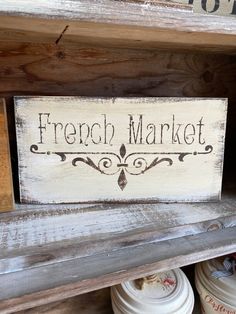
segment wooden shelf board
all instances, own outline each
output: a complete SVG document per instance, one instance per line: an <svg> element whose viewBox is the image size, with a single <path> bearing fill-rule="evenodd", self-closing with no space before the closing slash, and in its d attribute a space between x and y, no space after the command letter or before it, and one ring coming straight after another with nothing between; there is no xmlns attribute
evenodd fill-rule
<svg viewBox="0 0 236 314"><path fill-rule="evenodd" d="M0 305L0 313L7 313L44 304L112 285L129 279L136 278L152 273L178 267L236 251L236 196L226 193L220 203L169 204L93 205L27 205L17 205L17 211L0 215L0 278L1 282Z"/></svg>
<svg viewBox="0 0 236 314"><path fill-rule="evenodd" d="M105 288L85 294L64 300L63 300L38 307L29 309L26 311L21 311L14 314L17 314L59 314L112 314L112 308L110 298L110 288ZM201 314L197 312L193 314Z"/></svg>
<svg viewBox="0 0 236 314"><path fill-rule="evenodd" d="M231 17L208 16L199 14L195 14L189 10L184 6L177 8L171 5L167 6L159 5L146 2L142 3L129 2L125 1L105 0L86 0L88 1L79 0L75 1L71 0L63 1L55 0L45 1L42 3L34 2L30 3L26 0L10 0L6 1L2 1L0 11L1 15L26 16L36 18L60 19L101 23L139 26L140 27L154 27L162 29L170 29L182 31L188 31L209 32L235 35L236 31L235 19ZM208 22L206 27L206 18Z"/></svg>
<svg viewBox="0 0 236 314"><path fill-rule="evenodd" d="M214 51L235 53L236 41L235 42L236 28L235 18L210 15L195 14L185 6L168 5L170 6L147 3L107 0L97 1L93 0L63 1L53 0L42 3L34 2L30 4L25 0L9 0L1 3L0 12L0 40L9 40L27 42L71 43L76 42L88 42L100 45L102 43L119 46L149 48L172 48Z"/></svg>
<svg viewBox="0 0 236 314"><path fill-rule="evenodd" d="M9 313L56 301L119 283L123 281L132 279L158 271L162 271L182 266L188 263L192 263L222 255L235 251L236 245L236 227L218 231L214 231L194 236L188 236L172 240L153 243L113 251L70 260L65 262L57 263L42 267L37 267L22 271L6 274L1 276L1 292L0 313Z"/></svg>
<svg viewBox="0 0 236 314"><path fill-rule="evenodd" d="M46 305L30 309L27 310L27 314L76 314L80 313L81 314L109 314L113 313L111 304L110 295L110 289L108 288L95 291L85 294L71 298ZM195 304L193 314L200 314L200 304L198 299L199 298L195 299ZM26 314L26 311L21 311L14 314Z"/></svg>

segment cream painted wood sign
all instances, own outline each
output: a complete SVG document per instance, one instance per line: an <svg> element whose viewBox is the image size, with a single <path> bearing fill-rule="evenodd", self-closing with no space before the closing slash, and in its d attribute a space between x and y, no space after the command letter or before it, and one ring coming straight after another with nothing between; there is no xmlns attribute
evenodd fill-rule
<svg viewBox="0 0 236 314"><path fill-rule="evenodd" d="M166 202L219 200L221 192L221 186L227 103L226 99L170 98L98 98L76 97L15 97L15 108L21 201L29 203L56 203L102 201L161 201Z"/></svg>

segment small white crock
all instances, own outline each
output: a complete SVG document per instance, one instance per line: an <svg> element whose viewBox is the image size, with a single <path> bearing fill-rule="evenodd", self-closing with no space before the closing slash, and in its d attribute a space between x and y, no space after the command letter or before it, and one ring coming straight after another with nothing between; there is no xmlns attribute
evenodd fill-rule
<svg viewBox="0 0 236 314"><path fill-rule="evenodd" d="M217 258L197 264L195 270L195 284L201 300L202 313L209 314L223 313L226 314L236 314L236 272L230 276L226 277L215 278L213 275L215 272L224 269L223 264L224 258Z"/></svg>
<svg viewBox="0 0 236 314"><path fill-rule="evenodd" d="M185 274L179 269L175 269L167 272L159 273L157 282L145 284L142 290L139 289L134 281L129 281L113 287L111 289L112 308L115 314L182 314L191 314L194 306L194 296L192 288Z"/></svg>

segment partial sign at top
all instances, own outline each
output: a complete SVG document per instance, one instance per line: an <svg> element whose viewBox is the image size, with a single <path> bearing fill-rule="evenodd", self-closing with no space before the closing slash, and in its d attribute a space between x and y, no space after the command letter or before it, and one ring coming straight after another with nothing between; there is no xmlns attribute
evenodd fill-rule
<svg viewBox="0 0 236 314"><path fill-rule="evenodd" d="M235 17L236 15L236 0L170 0L179 3L185 4L189 4L193 5L193 12L197 13L206 14L222 15Z"/></svg>
<svg viewBox="0 0 236 314"><path fill-rule="evenodd" d="M37 203L56 203L102 201L161 201L165 202L218 200L220 196L222 173L227 103L226 99L144 98L97 98L75 97L16 97L15 101L21 201Z"/></svg>

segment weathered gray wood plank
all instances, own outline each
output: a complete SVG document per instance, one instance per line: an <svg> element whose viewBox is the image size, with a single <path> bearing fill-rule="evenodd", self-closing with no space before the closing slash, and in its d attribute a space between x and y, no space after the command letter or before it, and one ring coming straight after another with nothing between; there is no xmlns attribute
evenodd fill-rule
<svg viewBox="0 0 236 314"><path fill-rule="evenodd" d="M231 226L235 223L236 207L236 197L229 194L223 194L223 200L218 203L176 204L134 204L116 205L112 204L102 205L33 205L16 205L16 212L5 213L0 216L0 256L6 256L11 252L17 250L21 251L28 247L43 246L52 243L77 239L90 241L98 238L101 240L112 237L119 237L123 235L139 234L141 240L142 234L153 232L159 235L163 240L177 236L177 230L179 229L179 236L207 231L212 225L219 228L224 227L225 220L225 227ZM169 234L166 232L172 230Z"/></svg>
<svg viewBox="0 0 236 314"><path fill-rule="evenodd" d="M180 226L158 230L158 226L147 228L141 228L127 232L124 232L119 235L115 235L109 234L105 236L99 235L94 235L93 238L76 238L59 242L46 244L42 247L25 247L24 249L14 250L0 256L0 274L8 273L52 264L71 260L77 258L83 258L94 254L116 250L129 247L131 249L139 245L143 245L146 243L152 243L171 239L180 238L188 234L196 235L206 231L207 229L212 230L236 226L236 216L232 216L228 217L223 217L219 220L213 220L187 225ZM99 236L99 239L94 239Z"/></svg>
<svg viewBox="0 0 236 314"><path fill-rule="evenodd" d="M233 192L226 192L223 196L223 200L217 203L177 204L167 204L95 205L17 205L15 212L4 213L0 217L0 279L2 288L0 292L0 313L6 313L56 301L65 298L115 284L125 280L146 275L158 269L159 271L181 266L222 255L236 251L236 197Z"/></svg>
<svg viewBox="0 0 236 314"><path fill-rule="evenodd" d="M38 267L1 276L1 292L0 313L9 313L31 307L37 306L97 289L116 284L124 280L128 280L149 274L158 271L162 271L222 255L236 251L236 226L218 231L213 231L193 236L191 235L180 238L158 242L147 243L130 248L128 247L103 253L99 253L82 258L73 259L69 261L53 264L46 267Z"/></svg>
<svg viewBox="0 0 236 314"><path fill-rule="evenodd" d="M117 283L130 278L136 278L152 272L157 269L162 270L189 264L205 259L232 252L236 250L236 197L229 192L224 194L221 203L185 204L95 205L17 205L17 211L5 213L0 216L0 278L2 287L0 295L0 313L9 313L10 309L18 310L47 303Z"/></svg>

